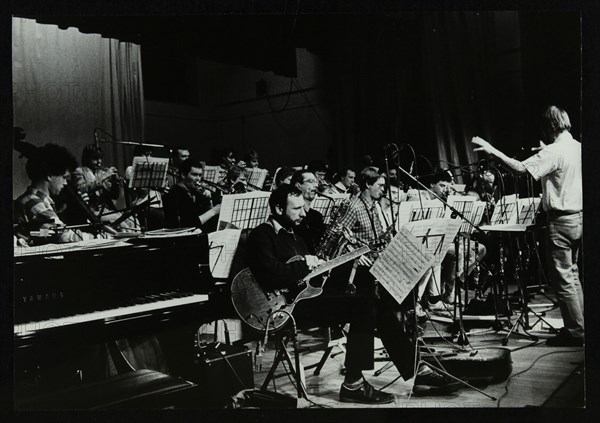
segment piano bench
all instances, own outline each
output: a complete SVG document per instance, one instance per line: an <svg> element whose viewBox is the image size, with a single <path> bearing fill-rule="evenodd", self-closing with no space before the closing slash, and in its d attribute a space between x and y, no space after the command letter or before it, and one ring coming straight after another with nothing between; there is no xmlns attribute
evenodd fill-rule
<svg viewBox="0 0 600 423"><path fill-rule="evenodd" d="M194 400L196 384L155 371L144 369L130 372L104 380L73 387L32 398L16 403L14 408L23 410L29 409L142 409L187 408Z"/></svg>

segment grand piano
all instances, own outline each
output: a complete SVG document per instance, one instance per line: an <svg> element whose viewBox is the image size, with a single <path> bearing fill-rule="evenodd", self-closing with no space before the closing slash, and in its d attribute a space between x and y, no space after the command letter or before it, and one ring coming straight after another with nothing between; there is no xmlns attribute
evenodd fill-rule
<svg viewBox="0 0 600 423"><path fill-rule="evenodd" d="M187 338L203 322L213 320L218 313L208 299L213 282L209 267L209 248L206 235L191 230L122 240L96 240L69 244L19 248L14 251L14 315L15 391L17 403L53 391L107 378L102 346L108 345L111 352L115 351L115 340L131 337L138 339L157 335L166 346L164 353L168 366L175 368L182 357L192 358L193 338Z"/></svg>

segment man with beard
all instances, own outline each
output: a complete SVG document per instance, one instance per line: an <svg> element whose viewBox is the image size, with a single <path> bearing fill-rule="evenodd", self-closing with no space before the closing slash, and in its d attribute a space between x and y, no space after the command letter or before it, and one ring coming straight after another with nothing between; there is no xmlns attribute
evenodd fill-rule
<svg viewBox="0 0 600 423"><path fill-rule="evenodd" d="M295 230L305 217L305 201L300 190L291 184L282 184L270 195L269 204L272 214L268 221L252 229L248 239L248 260L250 268L258 283L267 291L286 288L295 289L298 282L323 261L310 254L302 238L296 234ZM336 292L326 291L318 297L299 302L294 311L294 316L298 322L308 321L326 325L338 324L342 322L350 323L347 339L347 348L345 362L346 373L340 392L340 401L367 404L386 404L394 401L394 396L376 389L363 378L362 370L373 368L375 315L373 304L370 297L358 294L351 295L344 292ZM294 257L299 257L299 260L289 261Z"/></svg>

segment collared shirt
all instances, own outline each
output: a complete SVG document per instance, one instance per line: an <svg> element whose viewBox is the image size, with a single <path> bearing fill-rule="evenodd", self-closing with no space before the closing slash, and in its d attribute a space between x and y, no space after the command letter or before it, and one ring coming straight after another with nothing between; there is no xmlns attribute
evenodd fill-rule
<svg viewBox="0 0 600 423"><path fill-rule="evenodd" d="M23 228L27 228L27 231L33 231L41 229L42 225L50 223L61 225L65 225L58 216L55 210L55 203L47 194L31 186L29 186L24 194L17 198L15 205L14 216L15 222ZM83 240L82 235L79 231L73 230L66 230L50 238L52 242L64 243Z"/></svg>
<svg viewBox="0 0 600 423"><path fill-rule="evenodd" d="M340 181L333 186L337 192L338 193L348 193L349 191L349 189Z"/></svg>
<svg viewBox="0 0 600 423"><path fill-rule="evenodd" d="M283 231L290 235L295 239L295 234L292 227L287 229L282 226L277 220L272 217L274 216L270 216L267 220L266 222L272 226L275 232L275 234L279 234L281 230L282 231Z"/></svg>
<svg viewBox="0 0 600 423"><path fill-rule="evenodd" d="M543 196L542 203L545 211L578 212L582 210L582 185L581 144L573 138L569 132L563 131L553 143L546 146L536 154L521 162L536 181L541 179Z"/></svg>
<svg viewBox="0 0 600 423"><path fill-rule="evenodd" d="M378 239L383 234L383 229L377 208L379 204L365 198L361 195L351 199L347 207L339 218L338 223L345 227L350 229L356 237L365 242L369 243Z"/></svg>

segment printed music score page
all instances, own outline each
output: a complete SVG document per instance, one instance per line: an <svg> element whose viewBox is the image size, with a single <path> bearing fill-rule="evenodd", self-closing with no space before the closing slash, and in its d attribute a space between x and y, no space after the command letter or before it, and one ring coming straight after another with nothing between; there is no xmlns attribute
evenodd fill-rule
<svg viewBox="0 0 600 423"><path fill-rule="evenodd" d="M408 230L434 257L434 265L440 265L454 240L460 228L462 222L458 219L437 218L410 222L403 225L403 228Z"/></svg>
<svg viewBox="0 0 600 423"><path fill-rule="evenodd" d="M378 258L370 270L371 273L400 305L427 270L433 266L435 258L415 236L407 229L403 227L392 240L385 250Z"/></svg>
<svg viewBox="0 0 600 423"><path fill-rule="evenodd" d="M246 168L245 171L248 182L253 185L261 189L262 189L268 173L268 169L252 168Z"/></svg>
<svg viewBox="0 0 600 423"><path fill-rule="evenodd" d="M241 233L241 230L237 229L225 229L218 231L208 233L208 239L210 247L209 256L209 265L213 277L219 279L224 279L228 278L236 251L238 246Z"/></svg>
<svg viewBox="0 0 600 423"><path fill-rule="evenodd" d="M166 158L139 156L134 156L132 164L132 176L129 180L129 188L160 188L165 186L167 176L169 159Z"/></svg>
<svg viewBox="0 0 600 423"><path fill-rule="evenodd" d="M270 193L262 191L247 192L249 193L223 195L218 221L218 228L222 227L221 222L226 222L233 225L239 229L251 229L266 221L270 213L268 203Z"/></svg>

